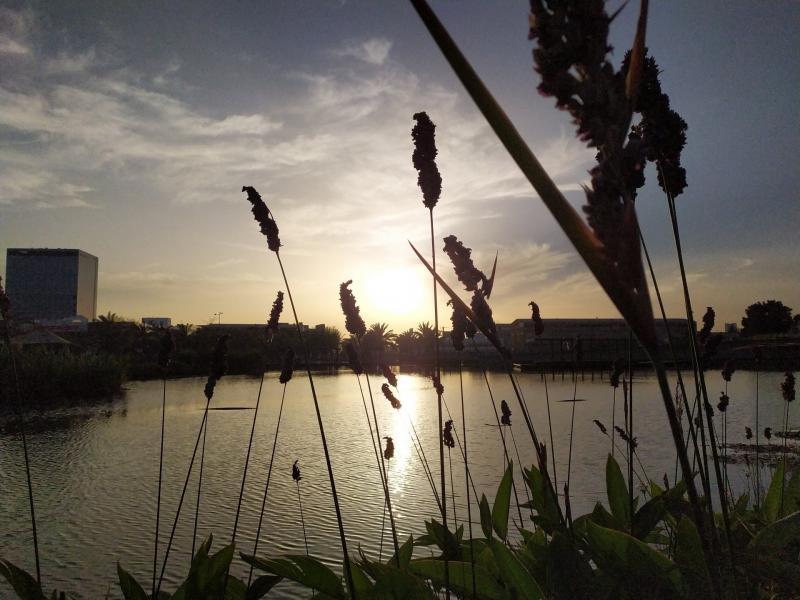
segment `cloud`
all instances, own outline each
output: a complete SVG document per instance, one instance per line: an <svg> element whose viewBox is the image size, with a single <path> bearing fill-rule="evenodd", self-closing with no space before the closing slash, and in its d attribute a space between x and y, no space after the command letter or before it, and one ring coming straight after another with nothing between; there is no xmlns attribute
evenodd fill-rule
<svg viewBox="0 0 800 600"><path fill-rule="evenodd" d="M392 46L392 42L385 38L371 38L360 43L349 43L342 47L333 51L334 55L340 57L353 57L366 63L373 65L383 65L388 58L390 50Z"/></svg>

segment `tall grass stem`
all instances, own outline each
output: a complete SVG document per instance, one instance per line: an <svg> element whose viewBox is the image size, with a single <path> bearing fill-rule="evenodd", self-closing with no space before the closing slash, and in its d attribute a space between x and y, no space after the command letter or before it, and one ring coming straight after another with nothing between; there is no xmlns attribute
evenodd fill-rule
<svg viewBox="0 0 800 600"><path fill-rule="evenodd" d="M279 251L275 251L290 302L298 334L304 353L305 363L313 400L330 482L343 554L344 570L351 598L356 599L356 594L350 562L338 495L336 489L335 480L322 418L311 370L308 350L305 338L302 331L291 291Z"/></svg>

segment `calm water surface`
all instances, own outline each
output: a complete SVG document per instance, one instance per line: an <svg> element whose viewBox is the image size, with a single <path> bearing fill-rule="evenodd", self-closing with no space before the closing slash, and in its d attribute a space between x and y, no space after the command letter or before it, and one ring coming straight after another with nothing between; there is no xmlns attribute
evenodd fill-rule
<svg viewBox="0 0 800 600"><path fill-rule="evenodd" d="M99 406L55 410L29 416L29 442L45 586L81 593L85 598L120 597L114 572L118 560L149 589L152 566L162 383L133 381L121 398ZM296 486L290 475L293 461L298 459L303 475L300 488L310 551L336 566L342 553L308 380L299 374L288 384L259 553L304 553ZM351 553L359 546L369 555L377 555L382 519L383 498L357 383L353 374L316 374L315 381L327 434ZM438 470L436 397L428 378L414 374L399 375L400 412L393 411L379 391L382 378L371 379L382 434L394 437L396 452L389 469L390 487L400 536L424 533L424 519L436 515L435 501L410 439L409 417L414 421L435 474ZM259 380L242 377L226 377L218 384L212 407L245 409L210 411L198 535L215 534L214 548L229 543ZM612 390L606 381L572 381L547 380L560 486L566 474L572 401L577 394L571 485L573 514L583 513L604 497L604 464L611 445L591 421L599 418L610 430ZM205 403L202 378L168 381L161 541L166 543ZM21 443L16 434L0 434L0 556L34 571ZM470 464L475 487L491 501L503 471L503 452L485 382L480 371L463 373ZM282 390L275 373L265 380L237 542L238 549L251 552ZM672 481L675 463L672 441L654 378L644 376L636 378L634 419L640 457L652 479L660 482L666 471ZM738 372L729 386L728 437L731 442L744 441L744 425L755 426L755 374ZM188 567L197 488L194 474L168 564L165 588L171 590ZM513 435L524 463L533 462L532 444L505 374L488 374L496 402L506 398L512 408ZM782 373L760 375L760 425L780 429L783 405L779 389ZM544 382L535 374L518 375L541 440L548 441ZM455 486L455 516L460 524L467 516L463 463L456 447L452 456ZM447 404L461 435L461 413L458 372L442 375ZM716 371L708 376L709 393L717 397L725 385ZM746 490L745 472L732 466L732 487ZM274 592L277 597L295 597L298 591L283 583ZM621 387L617 399L617 424L622 421ZM0 583L0 598L12 597L9 589ZM235 572L247 576L242 562L236 560ZM527 500L518 474L520 502Z"/></svg>

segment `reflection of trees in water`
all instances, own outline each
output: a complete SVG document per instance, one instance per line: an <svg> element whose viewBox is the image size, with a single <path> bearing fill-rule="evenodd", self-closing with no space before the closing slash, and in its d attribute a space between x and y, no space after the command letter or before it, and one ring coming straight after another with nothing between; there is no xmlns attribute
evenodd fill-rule
<svg viewBox="0 0 800 600"><path fill-rule="evenodd" d="M83 429L97 421L105 422L115 416L127 416L127 401L122 398L112 400L108 399L84 402L78 407L51 408L45 411L28 411L25 417L26 432L30 435L34 435L69 430L75 430L76 435L80 436ZM0 417L0 435L16 435L18 431L18 422L11 413L1 412ZM69 404L65 400L61 404Z"/></svg>

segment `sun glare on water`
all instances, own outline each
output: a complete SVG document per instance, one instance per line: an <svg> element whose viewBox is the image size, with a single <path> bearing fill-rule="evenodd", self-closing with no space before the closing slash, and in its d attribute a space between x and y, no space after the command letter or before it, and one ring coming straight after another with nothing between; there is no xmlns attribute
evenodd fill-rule
<svg viewBox="0 0 800 600"><path fill-rule="evenodd" d="M375 315L375 320L388 321L391 327L393 318L402 319L420 311L424 298L424 290L421 275L411 268L400 268L398 269L389 269L370 275L366 290L371 308L370 313Z"/></svg>

